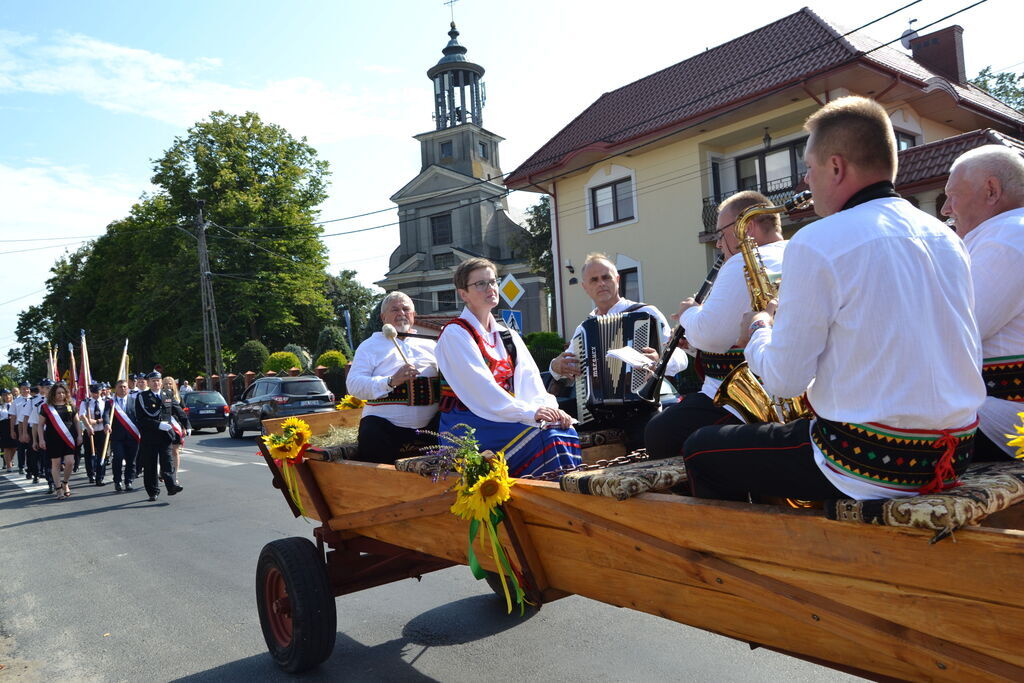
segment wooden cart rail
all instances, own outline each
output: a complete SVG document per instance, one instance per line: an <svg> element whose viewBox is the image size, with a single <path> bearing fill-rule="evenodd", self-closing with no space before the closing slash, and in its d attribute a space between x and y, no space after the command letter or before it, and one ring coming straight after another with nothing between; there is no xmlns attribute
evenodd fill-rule
<svg viewBox="0 0 1024 683"><path fill-rule="evenodd" d="M509 519L503 534L514 549L513 562L528 575L533 595L543 603L570 593L645 612L866 675L939 680L1024 680L1024 589L1024 530L983 528L957 532L955 540L929 545L930 531L840 523L828 520L814 512L650 494L624 501L567 493L551 483L519 480L506 507ZM447 512L453 495L445 492L449 482L438 482L385 465L309 461L300 467L302 504L325 525L316 533L321 543L337 549L370 539L396 551L411 552L426 568L429 559L437 568L466 563L467 524ZM485 567L494 568L488 557L480 557Z"/></svg>

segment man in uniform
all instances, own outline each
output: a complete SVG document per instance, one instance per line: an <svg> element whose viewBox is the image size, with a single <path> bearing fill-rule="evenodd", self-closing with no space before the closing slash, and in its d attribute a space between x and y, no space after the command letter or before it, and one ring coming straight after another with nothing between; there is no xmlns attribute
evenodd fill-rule
<svg viewBox="0 0 1024 683"><path fill-rule="evenodd" d="M671 336L671 331L663 314L654 306L634 302L620 295L620 277L616 267L604 254L592 253L587 256L581 271L582 287L596 306L589 315L594 316L639 311L647 312L656 319L662 344L667 344ZM630 451L644 447L644 430L648 422L661 407L657 401L652 405L641 405L625 408L607 406L592 412L595 419L577 427L582 431L609 428L620 428L625 431L626 446ZM549 367L552 377L557 380L573 379L580 374L580 363L573 350L567 350L552 360ZM671 356L666 372L668 377L687 369L688 359L683 349L676 349ZM653 365L659 358L652 348L646 348L645 353ZM577 327L571 338L582 334L582 325Z"/></svg>
<svg viewBox="0 0 1024 683"><path fill-rule="evenodd" d="M32 482L37 484L40 477L46 478L49 488L49 493L53 493L53 478L49 460L46 453L45 444L42 428L41 406L45 403L49 390L54 382L48 378L44 378L37 383L38 394L32 399L31 406L27 421L31 449L28 453L28 464L29 470L32 475Z"/></svg>
<svg viewBox="0 0 1024 683"><path fill-rule="evenodd" d="M134 385L130 385L131 389L130 394L133 397L147 389L147 385L144 373L138 373L130 375L129 379Z"/></svg>
<svg viewBox="0 0 1024 683"><path fill-rule="evenodd" d="M691 347L699 350L705 380L701 392L690 394L652 419L645 430L646 449L652 458L665 458L678 456L687 438L700 427L717 424L740 424L743 420L731 407L716 407L713 402L724 377L744 360L742 347L736 346L743 315L750 310L750 299L742 255L738 257L739 245L735 229L736 220L743 211L754 206L771 206L771 201L759 192L745 191L731 196L720 204L717 225L717 245L725 258L710 294L702 306L691 297L682 301L676 317L686 331L686 338ZM779 213L757 216L748 223L747 234L758 246L758 253L770 277L780 275L786 242L783 237Z"/></svg>
<svg viewBox="0 0 1024 683"><path fill-rule="evenodd" d="M840 97L807 119L806 176L820 219L797 232L786 248L785 267L777 308L746 316L741 339L749 366L771 396L795 397L805 390L817 416L786 423L710 426L696 430L683 447L692 493L700 497L745 501L749 495L816 500L841 498L868 499L903 497L949 489L970 462L984 387L981 377L981 344L971 305L973 292L968 255L962 243L947 226L896 195L893 184L897 168L895 136L887 113L877 102L861 97Z"/></svg>
<svg viewBox="0 0 1024 683"><path fill-rule="evenodd" d="M435 340L412 337L397 338L393 341L385 337L382 332L376 332L357 347L346 381L347 390L354 396L367 401L359 425L359 460L391 464L397 459L419 455L422 447L436 444L436 438L416 431L424 428L436 432L438 422L439 380L434 352ZM412 300L404 293L396 291L388 294L382 302L380 315L383 323L393 325L399 334L414 334L415 311Z"/></svg>
<svg viewBox="0 0 1024 683"><path fill-rule="evenodd" d="M145 487L151 501L156 501L160 491L157 478L157 469L158 465L169 497L175 495L184 489L175 482L175 474L171 452L171 416L169 407L165 406L160 394L162 383L162 374L155 370L146 375L148 389L139 393L134 400L134 416L141 435L138 453L138 457L142 464Z"/></svg>
<svg viewBox="0 0 1024 683"><path fill-rule="evenodd" d="M22 380L19 384L19 394L12 403L13 411L11 422L14 437L19 443L17 450L18 465L20 474L25 474L27 480L32 478L31 472L26 469L27 458L30 447L30 440L27 422L31 409L31 393L29 381Z"/></svg>
<svg viewBox="0 0 1024 683"><path fill-rule="evenodd" d="M106 402L101 396L101 384L94 383L89 386L90 396L81 402L79 409L79 414L85 427L85 433L83 437L87 471L90 482L95 482L95 486L105 486L106 463L102 461L106 436L103 426L103 416Z"/></svg>
<svg viewBox="0 0 1024 683"><path fill-rule="evenodd" d="M974 295L974 311L981 337L986 398L980 410L980 424L975 447L975 461L998 461L1013 457L1015 449L1007 445L1006 435L1014 434L1014 426L1020 423L1019 413L1024 411L1024 265L1024 159L1019 153L1001 145L988 145L964 153L953 163L945 191L947 198L941 212L951 218L970 255Z"/></svg>
<svg viewBox="0 0 1024 683"><path fill-rule="evenodd" d="M127 380L121 379L115 383L115 395L106 402L103 415L104 431L110 443L108 454L112 462L115 491L122 492L122 481L125 491L133 491L132 481L135 477L136 459L139 448L141 434L134 420L134 400L129 397Z"/></svg>

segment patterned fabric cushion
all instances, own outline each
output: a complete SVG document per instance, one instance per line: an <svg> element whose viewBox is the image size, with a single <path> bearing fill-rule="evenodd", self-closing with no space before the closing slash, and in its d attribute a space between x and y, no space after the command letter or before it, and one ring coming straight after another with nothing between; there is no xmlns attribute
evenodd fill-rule
<svg viewBox="0 0 1024 683"><path fill-rule="evenodd" d="M560 480L560 488L568 492L604 496L622 500L650 491L659 491L668 489L686 480L686 473L682 456L659 460L651 460L594 470L587 470L567 473Z"/></svg>
<svg viewBox="0 0 1024 683"><path fill-rule="evenodd" d="M306 452L306 457L313 459L334 462L355 459L358 453L358 444L354 442L332 446L320 447L310 446Z"/></svg>
<svg viewBox="0 0 1024 683"><path fill-rule="evenodd" d="M394 465L396 469L400 471L411 472L422 476L433 477L438 473L438 466L441 458L437 455L423 455L408 458L404 458L396 460Z"/></svg>
<svg viewBox="0 0 1024 683"><path fill-rule="evenodd" d="M831 520L930 529L938 532L932 542L940 540L961 527L977 524L987 516L1024 500L1024 460L1006 462L972 464L961 479L962 485L942 493L903 498L860 501L849 499L826 501L825 513Z"/></svg>

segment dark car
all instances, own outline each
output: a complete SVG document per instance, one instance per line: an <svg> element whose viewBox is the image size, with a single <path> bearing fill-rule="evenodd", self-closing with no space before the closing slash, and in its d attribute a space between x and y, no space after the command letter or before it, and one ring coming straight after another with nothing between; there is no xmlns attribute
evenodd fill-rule
<svg viewBox="0 0 1024 683"><path fill-rule="evenodd" d="M577 417L577 405L575 385L575 381L569 381L558 384L552 386L552 378L549 371L543 371L541 375L542 381L549 391L556 396L560 409L573 417ZM677 402L680 397L675 388L669 380L663 378L659 398L663 409Z"/></svg>
<svg viewBox="0 0 1024 683"><path fill-rule="evenodd" d="M320 378L313 376L287 377L267 377L259 378L248 387L239 400L231 406L228 427L231 438L241 438L245 431L262 431L262 420L318 412L335 411L335 398Z"/></svg>
<svg viewBox="0 0 1024 683"><path fill-rule="evenodd" d="M182 395L182 406L189 419L189 423L194 430L205 428L215 428L217 432L222 432L226 429L230 410L222 394L216 391L192 391Z"/></svg>

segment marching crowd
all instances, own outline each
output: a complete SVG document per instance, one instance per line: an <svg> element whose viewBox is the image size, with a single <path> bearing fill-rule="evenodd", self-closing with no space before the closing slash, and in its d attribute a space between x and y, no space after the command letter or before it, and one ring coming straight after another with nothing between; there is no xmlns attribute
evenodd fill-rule
<svg viewBox="0 0 1024 683"><path fill-rule="evenodd" d="M17 397L8 389L0 390L0 444L3 448L5 473L13 473L16 459L18 472L33 483L47 482L49 494L62 501L71 496L70 480L83 459L89 484L99 487L105 486L109 464L116 493L133 492L136 478L141 476L150 501L156 501L161 492L159 481L163 482L167 495L172 496L184 490L175 479L180 449L191 430L176 380L155 370L147 374L134 374L111 385L105 382L89 384L88 395L76 400L65 383L42 378L33 388L27 380L20 383Z"/></svg>

